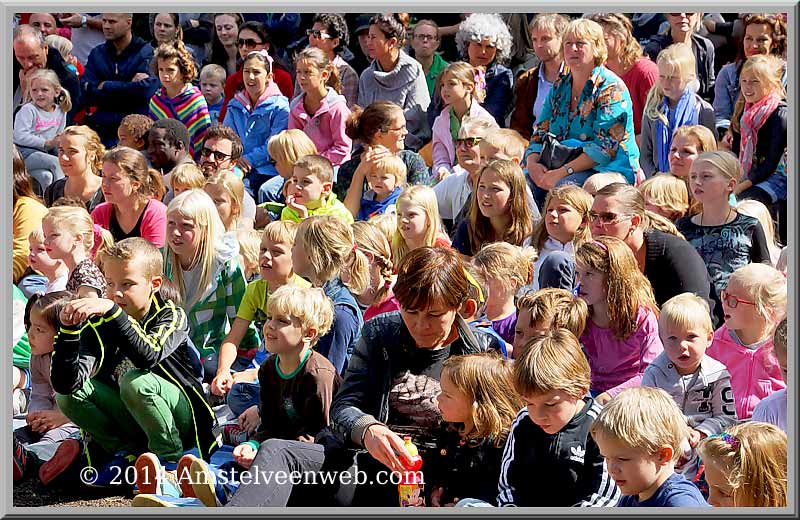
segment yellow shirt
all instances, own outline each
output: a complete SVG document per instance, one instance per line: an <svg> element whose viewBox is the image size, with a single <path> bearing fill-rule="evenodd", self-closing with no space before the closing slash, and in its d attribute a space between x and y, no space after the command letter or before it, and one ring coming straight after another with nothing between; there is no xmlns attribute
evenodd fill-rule
<svg viewBox="0 0 800 520"><path fill-rule="evenodd" d="M269 297L269 283L261 278L248 283L237 312L237 317L249 321L263 321L266 317L266 304ZM306 280L295 274L290 280L288 284L306 288L311 287L311 284Z"/></svg>
<svg viewBox="0 0 800 520"><path fill-rule="evenodd" d="M28 266L29 245L28 236L32 230L41 225L42 220L48 211L47 207L37 200L29 197L20 197L14 206L12 219L13 229L13 278L15 285Z"/></svg>

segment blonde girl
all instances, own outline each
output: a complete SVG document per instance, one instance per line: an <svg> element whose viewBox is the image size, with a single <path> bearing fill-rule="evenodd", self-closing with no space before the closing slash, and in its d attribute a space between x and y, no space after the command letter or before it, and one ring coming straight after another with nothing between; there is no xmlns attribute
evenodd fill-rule
<svg viewBox="0 0 800 520"><path fill-rule="evenodd" d="M337 69L332 65L324 51L313 47L308 47L300 52L296 60L297 82L303 93L293 99L290 105L289 128L303 130L316 146L319 154L330 160L335 169L349 159L352 151L352 140L345 132L346 123L350 115L346 99L342 94Z"/></svg>
<svg viewBox="0 0 800 520"><path fill-rule="evenodd" d="M60 135L58 141L58 161L65 178L53 182L44 192L44 202L49 208L58 199L62 197L69 197L77 199L84 203L87 210L91 213L95 207L104 201L103 193L101 188L102 180L102 161L106 151L97 133L87 126L68 126Z"/></svg>
<svg viewBox="0 0 800 520"><path fill-rule="evenodd" d="M206 178L198 166L193 163L185 163L176 166L169 174L170 178L169 181L174 197L184 192L195 188L202 189L206 183Z"/></svg>
<svg viewBox="0 0 800 520"><path fill-rule="evenodd" d="M465 62L461 61L449 64L441 73L437 81L445 107L436 118L432 128L433 138L432 143L433 171L439 180L452 173L456 161L455 144L464 117L475 117L494 122L494 117L480 105L486 94L486 84L484 71Z"/></svg>
<svg viewBox="0 0 800 520"><path fill-rule="evenodd" d="M368 285L363 293L354 295L357 301L363 306L368 306L364 312L364 322L377 315L392 311L399 310L399 304L392 291L395 278L390 243L386 236L378 227L369 222L360 221L352 224L352 230L357 248L365 254L369 262L370 280Z"/></svg>
<svg viewBox="0 0 800 520"><path fill-rule="evenodd" d="M741 168L735 156L724 150L701 153L694 162L690 174L690 188L701 210L698 214L680 220L675 224L687 241L693 245L705 262L714 290L717 294L724 289L728 278L734 270L751 262L762 262L771 263L767 241L758 219L738 213L729 199L741 176Z"/></svg>
<svg viewBox="0 0 800 520"><path fill-rule="evenodd" d="M515 306L515 296L520 289L531 282L533 275L533 262L535 254L532 248L523 248L503 242L487 243L475 256L473 262L483 271L488 291L485 310L486 318L490 320L493 328L503 340L510 344L514 342L514 334L517 318L517 310Z"/></svg>
<svg viewBox="0 0 800 520"><path fill-rule="evenodd" d="M645 200L645 209L674 222L685 216L689 208L689 194L685 181L670 174L660 174L646 180L638 187Z"/></svg>
<svg viewBox="0 0 800 520"><path fill-rule="evenodd" d="M436 196L432 188L425 186L416 185L405 188L398 198L396 207L397 211L397 227L392 241L393 263L397 266L409 252L420 247L450 247L450 242L445 234L439 216Z"/></svg>
<svg viewBox="0 0 800 520"><path fill-rule="evenodd" d="M203 361L206 378L210 381L216 373L218 351L236 316L236 310L245 292L246 282L243 270L238 261L238 246L235 235L226 233L213 200L203 190L193 189L179 195L168 204L166 215L166 240L164 274L175 283L189 321L191 338ZM240 350L254 354L259 342L255 327L250 325L240 344Z"/></svg>
<svg viewBox="0 0 800 520"><path fill-rule="evenodd" d="M244 183L231 170L223 169L213 174L207 179L203 189L212 199L217 208L221 220L226 231L230 232L239 228L252 229L253 225L251 220L242 219L242 208L244 196Z"/></svg>
<svg viewBox="0 0 800 520"><path fill-rule="evenodd" d="M773 334L776 327L785 316L787 303L787 283L785 275L771 266L754 262L738 269L729 277L725 290L720 293L725 322L715 333L713 342L706 354L726 365L731 377L731 382L738 420L745 420L750 418L757 403L765 397L785 387L780 367L774 353Z"/></svg>
<svg viewBox="0 0 800 520"><path fill-rule="evenodd" d="M369 219L369 222L377 227L385 236L391 248L392 241L397 230L397 215L395 214L389 215L384 213L375 216Z"/></svg>
<svg viewBox="0 0 800 520"><path fill-rule="evenodd" d="M696 77L696 65L695 56L691 46L684 43L675 43L659 53L657 63L659 75L656 83L649 92L645 103L641 137L640 156L640 164L648 178L658 172L669 171L669 154L673 132L679 127L686 125L704 125L716 136L715 114L712 106L698 95L699 83Z"/></svg>
<svg viewBox="0 0 800 520"><path fill-rule="evenodd" d="M239 228L234 231L239 247L239 261L245 272L245 277L248 283L258 278L259 274L260 249L263 231L251 229Z"/></svg>
<svg viewBox="0 0 800 520"><path fill-rule="evenodd" d="M436 507L451 505L459 499L469 497L493 503L496 499L503 448L516 414L524 405L513 388L511 362L493 352L450 357L444 361L440 380L441 388L437 403L443 419L447 424L446 446L441 450L433 450L431 466L448 468L448 473L440 475L432 474L430 505Z"/></svg>
<svg viewBox="0 0 800 520"><path fill-rule="evenodd" d="M753 199L746 199L737 203L735 207L738 213L757 218L762 226L770 256L771 264L777 268L783 248L775 232L775 225L768 208L760 201Z"/></svg>
<svg viewBox="0 0 800 520"><path fill-rule="evenodd" d="M317 147L304 131L297 129L291 129L282 131L270 138L267 145L268 152L272 159L278 175L264 183L260 190L259 199L271 203L277 203L281 206L267 204L266 208L257 207L256 222L257 227L263 227L264 218L268 214L271 220L279 220L282 207L285 202L286 181L291 178L294 164L307 155L318 155Z"/></svg>
<svg viewBox="0 0 800 520"><path fill-rule="evenodd" d="M311 216L300 223L292 250L293 269L299 275L309 280L314 287L321 287L334 304L335 318L331 331L320 339L316 347L336 368L339 374L343 374L360 335L363 318L362 312L353 294L363 294L370 283L370 266L368 256L357 247L351 227L339 218L330 215Z"/></svg>
<svg viewBox="0 0 800 520"><path fill-rule="evenodd" d="M22 106L14 117L13 132L13 140L25 160L26 167L43 191L54 181L64 177L57 158L53 152L58 143L58 135L65 129L67 116L72 106L69 92L61 86L58 76L51 69L38 69L31 74L25 96L29 101Z"/></svg>
<svg viewBox="0 0 800 520"><path fill-rule="evenodd" d="M91 254L95 244L95 231L92 218L84 208L71 206L57 206L49 209L41 223L44 236L44 244L48 254L53 260L62 260L69 270L66 290L75 292L79 298L92 296L106 298L106 281L100 269L93 261ZM100 234L101 243L98 252L110 247L115 241L108 230L102 230Z"/></svg>
<svg viewBox="0 0 800 520"><path fill-rule="evenodd" d="M576 248L591 238L589 214L594 199L582 188L572 184L562 185L549 191L545 200L543 217L538 223L532 234L532 244L538 253L534 266L533 279L530 285L524 288L525 292L546 287L557 287L571 290L574 285L574 276L563 276L564 271L563 266L567 266L566 271L574 273L574 253ZM595 174L592 178L603 174Z"/></svg>
<svg viewBox="0 0 800 520"><path fill-rule="evenodd" d="M663 350L657 327L658 312L650 282L639 270L636 260L630 248L622 241L613 237L602 236L582 244L576 251L576 267L578 282L578 294L589 307L589 318L580 339L588 358L592 374L592 394L602 405L626 388L639 386L645 369Z"/></svg>
<svg viewBox="0 0 800 520"><path fill-rule="evenodd" d="M189 151L195 160L199 160L199 153L211 122L206 101L200 89L192 83L198 74L192 55L179 38L167 43L161 43L156 50L152 60L154 71L158 76L162 86L150 97L149 114L154 121L170 118L178 120L185 125L189 132L191 146Z"/></svg>
<svg viewBox="0 0 800 520"><path fill-rule="evenodd" d="M533 228L532 212L526 201L527 184L521 168L511 160L498 159L491 161L479 171L468 215L458 226L452 245L463 255L472 256L487 242L504 241L521 247L530 236Z"/></svg>
<svg viewBox="0 0 800 520"><path fill-rule="evenodd" d="M166 207L160 200L164 192L161 173L148 167L146 159L142 153L131 148L117 147L103 154L103 175L101 187L106 200L92 211L92 217L95 223L105 229L109 230L116 241L132 237L143 237L159 248L165 244L165 229Z"/></svg>
<svg viewBox="0 0 800 520"><path fill-rule="evenodd" d="M353 177L353 181L348 189L344 204L357 220L367 220L374 216L385 213L396 214L396 202L406 182L407 170L405 163L400 157L393 155L388 155L376 161L368 171L364 168L357 169ZM363 180L364 173L370 189L363 193Z"/></svg>
<svg viewBox="0 0 800 520"><path fill-rule="evenodd" d="M784 432L771 424L756 422L737 424L721 434L713 435L701 441L697 449L705 464L705 477L709 489L708 504L717 507L788 507L787 475L788 439Z"/></svg>

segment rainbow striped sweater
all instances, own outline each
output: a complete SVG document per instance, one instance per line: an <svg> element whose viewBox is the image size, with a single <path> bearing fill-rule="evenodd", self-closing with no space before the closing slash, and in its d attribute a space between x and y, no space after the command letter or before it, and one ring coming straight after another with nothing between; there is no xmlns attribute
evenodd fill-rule
<svg viewBox="0 0 800 520"><path fill-rule="evenodd" d="M191 144L191 155L196 161L206 133L211 124L211 122L206 101L198 87L188 83L183 91L174 98L168 96L164 87L160 87L150 99L149 108L149 116L155 121L161 119L172 118L181 121L188 128Z"/></svg>

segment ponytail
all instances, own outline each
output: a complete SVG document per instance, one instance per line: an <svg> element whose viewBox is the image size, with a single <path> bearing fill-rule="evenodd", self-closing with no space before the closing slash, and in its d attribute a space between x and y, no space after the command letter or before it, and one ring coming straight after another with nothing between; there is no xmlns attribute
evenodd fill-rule
<svg viewBox="0 0 800 520"><path fill-rule="evenodd" d="M66 114L71 110L72 106L71 96L67 90L62 87L61 86L59 94L55 98L56 103L62 111Z"/></svg>
<svg viewBox="0 0 800 520"><path fill-rule="evenodd" d="M345 285L355 294L362 294L370 285L369 260L364 252L360 250L355 243L352 248L351 253L345 260L341 273L342 278L346 281Z"/></svg>
<svg viewBox="0 0 800 520"><path fill-rule="evenodd" d="M115 242L113 236L110 231L96 224L93 227L93 232L95 240L98 240L99 244L93 244L96 246L94 250L94 262L98 267L102 268L102 261L103 253L113 246Z"/></svg>

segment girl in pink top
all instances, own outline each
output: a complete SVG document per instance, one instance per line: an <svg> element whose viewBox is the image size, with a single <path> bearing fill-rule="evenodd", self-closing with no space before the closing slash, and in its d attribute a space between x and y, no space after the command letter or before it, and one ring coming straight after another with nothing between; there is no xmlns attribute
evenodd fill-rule
<svg viewBox="0 0 800 520"><path fill-rule="evenodd" d="M115 148L105 153L103 159L101 188L106 202L97 206L91 213L94 223L110 231L115 241L133 237L143 237L159 248L165 244L166 224L166 207L160 200L164 193L164 187L160 173L153 169L148 168L144 155L138 151L124 146Z"/></svg>
<svg viewBox="0 0 800 520"><path fill-rule="evenodd" d="M706 354L725 364L729 372L738 420L750 419L757 403L767 396L786 387L779 364L773 350L773 333L785 314L787 302L787 284L785 275L771 266L759 263L752 263L736 270L730 277L726 288L721 294L725 324L715 332L713 343Z"/></svg>
<svg viewBox="0 0 800 520"><path fill-rule="evenodd" d="M640 271L633 253L622 241L616 238L604 236L584 243L577 249L575 257L578 286L578 295L586 301L590 312L586 328L581 338L591 369L591 391L598 403L603 404L626 388L640 386L644 370L663 350L657 327L657 308L650 283Z"/></svg>
<svg viewBox="0 0 800 520"><path fill-rule="evenodd" d="M363 294L354 295L359 304L369 306L364 313L364 322L380 314L399 310L399 303L392 291L392 287L395 281L394 271L395 267L392 261L391 246L386 236L379 227L367 221L357 221L352 226L356 247L362 251L370 262L370 280Z"/></svg>
<svg viewBox="0 0 800 520"><path fill-rule="evenodd" d="M446 106L435 120L432 129L432 148L433 172L435 177L440 180L451 173L456 163L455 143L464 116L484 119L495 122L494 117L479 104L485 98L486 88L484 71L464 62L455 62L447 66L442 72L437 81L437 85L441 90L441 96Z"/></svg>
<svg viewBox="0 0 800 520"><path fill-rule="evenodd" d="M345 134L346 121L351 116L345 97L340 94L341 86L336 69L322 50L309 47L300 52L297 59L297 81L303 92L290 103L288 129L302 129L317 147L319 154L330 160L335 168L350 159L352 148L352 139Z"/></svg>

